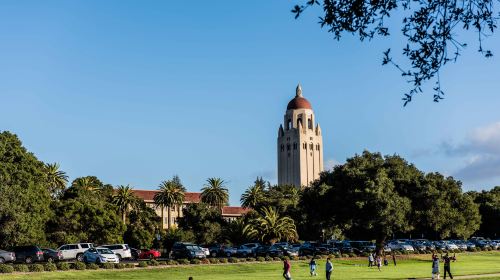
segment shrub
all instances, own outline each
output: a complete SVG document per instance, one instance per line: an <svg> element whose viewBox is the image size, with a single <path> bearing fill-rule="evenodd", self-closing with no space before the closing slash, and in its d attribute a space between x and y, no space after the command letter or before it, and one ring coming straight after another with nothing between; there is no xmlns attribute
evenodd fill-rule
<svg viewBox="0 0 500 280"><path fill-rule="evenodd" d="M117 269L125 269L126 267L124 263L117 263L113 265L115 266L114 267Z"/></svg>
<svg viewBox="0 0 500 280"><path fill-rule="evenodd" d="M175 260L168 260L167 263L169 265L178 265L178 262Z"/></svg>
<svg viewBox="0 0 500 280"><path fill-rule="evenodd" d="M219 263L219 259L215 258L210 258L208 259L211 264L215 264Z"/></svg>
<svg viewBox="0 0 500 280"><path fill-rule="evenodd" d="M87 264L86 265L86 269L92 270L96 270L99 269L99 265L98 265L94 263L89 263Z"/></svg>
<svg viewBox="0 0 500 280"><path fill-rule="evenodd" d="M2 264L0 264L0 274L7 273L12 273L14 272L14 268L10 265Z"/></svg>
<svg viewBox="0 0 500 280"><path fill-rule="evenodd" d="M228 260L229 263L238 263L238 259L233 257L230 257Z"/></svg>
<svg viewBox="0 0 500 280"><path fill-rule="evenodd" d="M148 267L148 263L145 261L140 261L138 265L140 267L145 268L143 267Z"/></svg>
<svg viewBox="0 0 500 280"><path fill-rule="evenodd" d="M201 264L210 264L210 260L206 258L200 260Z"/></svg>
<svg viewBox="0 0 500 280"><path fill-rule="evenodd" d="M126 263L125 266L127 269L134 269L136 267L135 264L136 263Z"/></svg>
<svg viewBox="0 0 500 280"><path fill-rule="evenodd" d="M266 259L265 258L260 256L261 257L257 257L257 261L262 262L266 261Z"/></svg>
<svg viewBox="0 0 500 280"><path fill-rule="evenodd" d="M280 260L284 261L285 260L289 260L291 259L287 256L282 256L284 257L280 257Z"/></svg>
<svg viewBox="0 0 500 280"><path fill-rule="evenodd" d="M51 262L49 262L44 265L44 270L47 271L55 271L57 270L57 266L53 263Z"/></svg>
<svg viewBox="0 0 500 280"><path fill-rule="evenodd" d="M190 264L199 264L202 262L198 259L192 259L190 262Z"/></svg>
<svg viewBox="0 0 500 280"><path fill-rule="evenodd" d="M168 264L167 261L159 261L159 265L167 265Z"/></svg>
<svg viewBox="0 0 500 280"><path fill-rule="evenodd" d="M186 265L190 263L189 260L185 259L181 259L177 260L179 264L184 265Z"/></svg>
<svg viewBox="0 0 500 280"><path fill-rule="evenodd" d="M61 262L57 263L57 266L58 270L66 271L70 269L70 264L66 262Z"/></svg>
<svg viewBox="0 0 500 280"><path fill-rule="evenodd" d="M299 259L300 260L306 260L308 259L304 256L300 256Z"/></svg>
<svg viewBox="0 0 500 280"><path fill-rule="evenodd" d="M159 264L159 262L157 260L153 259L152 259L148 261L148 264L151 266L158 266Z"/></svg>
<svg viewBox="0 0 500 280"><path fill-rule="evenodd" d="M79 270L85 270L86 268L86 267L85 263L81 262L76 261L78 262L73 263L71 267L72 269Z"/></svg>
<svg viewBox="0 0 500 280"><path fill-rule="evenodd" d="M276 261L281 261L281 258L279 257L274 257L273 260Z"/></svg>
<svg viewBox="0 0 500 280"><path fill-rule="evenodd" d="M227 263L228 261L228 259L226 258L220 258L219 261L221 263Z"/></svg>
<svg viewBox="0 0 500 280"><path fill-rule="evenodd" d="M344 258L348 258L350 256L347 254L342 254L343 259Z"/></svg>
<svg viewBox="0 0 500 280"><path fill-rule="evenodd" d="M30 265L29 266L29 271L32 272L43 272L44 270L44 269L43 265L39 264L32 264Z"/></svg>
<svg viewBox="0 0 500 280"><path fill-rule="evenodd" d="M114 269L114 264L112 263L104 263L100 265L102 266L101 267L104 269Z"/></svg>
<svg viewBox="0 0 500 280"><path fill-rule="evenodd" d="M487 251L492 251L492 248L491 247L487 247Z"/></svg>
<svg viewBox="0 0 500 280"><path fill-rule="evenodd" d="M257 259L253 258L249 257L251 258L246 258L246 261L249 262L255 262L256 260Z"/></svg>
<svg viewBox="0 0 500 280"><path fill-rule="evenodd" d="M14 265L13 267L16 272L28 272L29 270L28 266L24 264L20 264L18 265Z"/></svg>
<svg viewBox="0 0 500 280"><path fill-rule="evenodd" d="M356 257L358 256L354 253L350 253L349 256L350 257Z"/></svg>

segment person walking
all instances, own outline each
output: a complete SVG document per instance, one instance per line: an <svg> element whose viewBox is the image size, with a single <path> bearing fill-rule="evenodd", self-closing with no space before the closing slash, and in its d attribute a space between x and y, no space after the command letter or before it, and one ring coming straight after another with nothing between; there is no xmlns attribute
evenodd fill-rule
<svg viewBox="0 0 500 280"><path fill-rule="evenodd" d="M376 264L379 271L381 271L382 261L382 259L380 255L377 255L376 258Z"/></svg>
<svg viewBox="0 0 500 280"><path fill-rule="evenodd" d="M395 267L397 265L396 260L395 253L392 253L392 257L394 265Z"/></svg>
<svg viewBox="0 0 500 280"><path fill-rule="evenodd" d="M287 280L292 280L290 270L291 272L291 267L290 263L286 258L284 261L283 273L283 277Z"/></svg>
<svg viewBox="0 0 500 280"><path fill-rule="evenodd" d="M444 264L444 279L446 279L447 274L449 275L452 280L453 278L453 277L451 273L451 269L450 264L452 260L455 261L456 259L455 255L452 257L449 256L447 252L444 257L442 257Z"/></svg>
<svg viewBox="0 0 500 280"><path fill-rule="evenodd" d="M374 263L374 258L372 253L370 253L368 257L368 262L369 260L368 267L372 267Z"/></svg>
<svg viewBox="0 0 500 280"><path fill-rule="evenodd" d="M317 276L316 267L317 269L317 264L315 258L313 257L310 262L309 264L310 270L310 275L313 276Z"/></svg>
<svg viewBox="0 0 500 280"><path fill-rule="evenodd" d="M325 264L326 272L326 280L331 280L331 275L333 271L333 265L330 259L331 258L327 258L326 265Z"/></svg>
<svg viewBox="0 0 500 280"><path fill-rule="evenodd" d="M440 279L439 263L439 259L437 255L435 254L433 254L432 257L432 279Z"/></svg>

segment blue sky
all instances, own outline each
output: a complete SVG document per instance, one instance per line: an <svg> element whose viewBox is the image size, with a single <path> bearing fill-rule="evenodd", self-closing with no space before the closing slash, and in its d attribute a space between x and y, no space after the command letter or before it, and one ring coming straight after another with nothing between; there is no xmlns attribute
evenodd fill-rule
<svg viewBox="0 0 500 280"><path fill-rule="evenodd" d="M227 181L231 196L230 204L238 204L240 194L259 176L276 183L276 137L287 103L294 95L297 82L302 84L304 96L311 102L323 131L325 159L330 166L366 149L387 154L400 154L425 171L439 171L462 180L466 189L487 189L500 184L500 65L497 56L487 60L478 54L475 33L459 34L469 45L458 62L445 68L441 75L447 99L438 104L432 102L432 91L428 90L403 109L401 98L408 86L395 69L381 65L382 52L390 46L397 54L403 42L398 33L398 19L394 19L393 37L364 42L347 35L339 43L316 23L319 10L311 10L296 21L290 11L296 1L1 1L0 9L0 129L15 132L27 148L45 162L58 162L72 180L79 176L94 175L112 185L129 184L137 189L154 189L162 181L177 173L190 191L199 191L208 177L220 177ZM486 39L486 43L497 55L500 40L498 36Z"/></svg>

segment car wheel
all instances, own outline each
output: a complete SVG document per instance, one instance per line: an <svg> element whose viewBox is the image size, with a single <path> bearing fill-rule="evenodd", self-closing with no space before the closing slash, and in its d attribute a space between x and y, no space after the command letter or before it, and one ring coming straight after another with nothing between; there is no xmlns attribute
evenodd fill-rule
<svg viewBox="0 0 500 280"><path fill-rule="evenodd" d="M227 252L229 253L226 253L227 258L228 257L231 257L231 253Z"/></svg>
<svg viewBox="0 0 500 280"><path fill-rule="evenodd" d="M214 251L213 253L212 251L211 256L215 258L217 255Z"/></svg>
<svg viewBox="0 0 500 280"><path fill-rule="evenodd" d="M47 262L53 262L54 261L52 257L48 257L47 260Z"/></svg>
<svg viewBox="0 0 500 280"><path fill-rule="evenodd" d="M33 262L32 257L26 257L25 262L27 264L31 264Z"/></svg>
<svg viewBox="0 0 500 280"><path fill-rule="evenodd" d="M82 262L83 260L83 254L77 254L76 259L77 261Z"/></svg>
<svg viewBox="0 0 500 280"><path fill-rule="evenodd" d="M0 258L0 264L1 264L5 263L5 259L1 257Z"/></svg>
<svg viewBox="0 0 500 280"><path fill-rule="evenodd" d="M99 265L100 263L101 265L101 261L98 257L98 259L96 259L95 263Z"/></svg>

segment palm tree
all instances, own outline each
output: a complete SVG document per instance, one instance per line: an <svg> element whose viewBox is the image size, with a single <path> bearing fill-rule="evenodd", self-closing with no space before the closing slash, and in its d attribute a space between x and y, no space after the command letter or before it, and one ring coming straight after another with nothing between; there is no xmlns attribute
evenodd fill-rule
<svg viewBox="0 0 500 280"><path fill-rule="evenodd" d="M124 225L126 222L126 216L128 211L135 206L137 202L137 198L134 194L131 187L129 185L125 186L121 185L119 186L118 186L112 198L112 203L116 205L120 210L122 214L123 221Z"/></svg>
<svg viewBox="0 0 500 280"><path fill-rule="evenodd" d="M256 209L259 204L265 199L265 195L264 191L263 186L259 184L255 184L255 185L248 188L242 195L240 201L243 207Z"/></svg>
<svg viewBox="0 0 500 280"><path fill-rule="evenodd" d="M45 164L45 170L47 178L48 186L50 192L54 197L58 195L63 192L67 185L68 181L68 177L64 171L59 170L59 166L60 167L58 163L54 163L52 164Z"/></svg>
<svg viewBox="0 0 500 280"><path fill-rule="evenodd" d="M220 178L208 178L206 183L209 183L202 188L201 199L202 202L220 209L227 203L229 199L229 195L228 190L224 185L225 181Z"/></svg>
<svg viewBox="0 0 500 280"><path fill-rule="evenodd" d="M264 207L258 214L260 215L246 225L244 231L247 236L252 239L257 239L263 242L270 243L272 244L280 240L293 240L297 239L297 233L294 220L289 217L281 217L274 207Z"/></svg>
<svg viewBox="0 0 500 280"><path fill-rule="evenodd" d="M164 181L160 184L159 188L159 192L155 194L154 198L154 202L157 207L161 207L162 219L162 228L164 224L163 208L167 208L168 228L171 228L171 210L170 212L172 206L178 206L182 205L184 201L185 191L184 187L178 184L174 181L170 180L171 181Z"/></svg>
<svg viewBox="0 0 500 280"><path fill-rule="evenodd" d="M93 177L89 176L85 177L82 177L78 178L73 182L72 186L79 188L86 191L95 192L99 190L100 188L99 184L96 182L95 181Z"/></svg>

